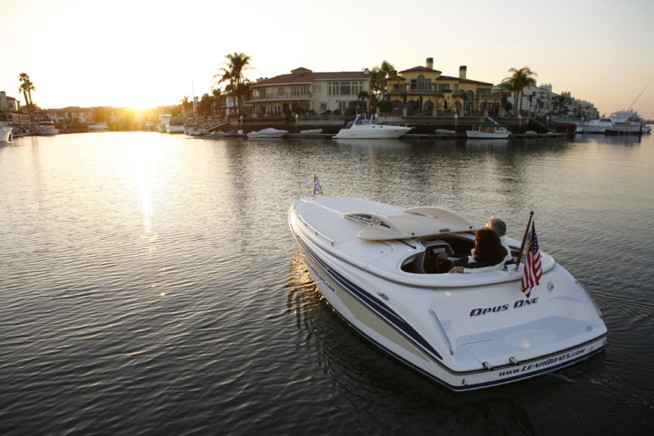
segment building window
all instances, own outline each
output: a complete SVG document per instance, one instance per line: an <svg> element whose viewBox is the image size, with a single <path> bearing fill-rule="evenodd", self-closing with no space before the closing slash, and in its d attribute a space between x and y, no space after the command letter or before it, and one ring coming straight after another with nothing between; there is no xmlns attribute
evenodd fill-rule
<svg viewBox="0 0 654 436"><path fill-rule="evenodd" d="M328 94L333 96L342 95L352 95L357 96L362 90L362 86L361 82L347 82L329 82L328 90Z"/></svg>
<svg viewBox="0 0 654 436"><path fill-rule="evenodd" d="M431 80L426 78L422 75L421 75L416 79L412 79L410 85L410 89L413 91L429 91L432 89Z"/></svg>
<svg viewBox="0 0 654 436"><path fill-rule="evenodd" d="M310 93L310 86L308 85L304 85L302 86L293 86L291 89L291 95L296 96L308 96Z"/></svg>
<svg viewBox="0 0 654 436"><path fill-rule="evenodd" d="M478 88L477 91L478 98L487 98L490 96L490 92L491 90L487 88Z"/></svg>

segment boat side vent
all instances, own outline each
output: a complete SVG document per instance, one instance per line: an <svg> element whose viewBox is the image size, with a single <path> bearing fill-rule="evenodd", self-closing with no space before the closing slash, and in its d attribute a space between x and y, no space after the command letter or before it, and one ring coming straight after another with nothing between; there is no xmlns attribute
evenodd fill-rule
<svg viewBox="0 0 654 436"><path fill-rule="evenodd" d="M444 328L435 312L431 309L429 311L433 317L436 323L448 346L451 355L454 355L454 350L451 342Z"/></svg>

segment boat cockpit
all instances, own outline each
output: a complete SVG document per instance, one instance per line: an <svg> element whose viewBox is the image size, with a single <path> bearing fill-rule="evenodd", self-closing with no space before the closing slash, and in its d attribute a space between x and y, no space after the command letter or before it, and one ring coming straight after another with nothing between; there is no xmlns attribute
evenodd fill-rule
<svg viewBox="0 0 654 436"><path fill-rule="evenodd" d="M425 248L423 251L404 260L401 267L402 271L417 274L437 274L448 273L451 267L451 260L464 257L469 256L474 246L475 237L473 232L465 233L442 235L438 236L438 239L428 238L424 238L419 241ZM501 269L516 261L519 250L514 247L510 247L511 251L512 259L508 261L503 261L496 265L492 269ZM446 261L437 255L444 252L451 253Z"/></svg>

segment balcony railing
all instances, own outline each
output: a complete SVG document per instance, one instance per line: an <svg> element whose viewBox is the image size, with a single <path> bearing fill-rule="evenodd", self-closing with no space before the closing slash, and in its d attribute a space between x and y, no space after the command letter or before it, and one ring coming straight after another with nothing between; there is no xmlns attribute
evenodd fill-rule
<svg viewBox="0 0 654 436"><path fill-rule="evenodd" d="M287 100L310 100L313 94L309 93L304 93L300 94L288 92L279 93L278 91L273 93L266 93L265 95L253 96L249 102L271 101Z"/></svg>

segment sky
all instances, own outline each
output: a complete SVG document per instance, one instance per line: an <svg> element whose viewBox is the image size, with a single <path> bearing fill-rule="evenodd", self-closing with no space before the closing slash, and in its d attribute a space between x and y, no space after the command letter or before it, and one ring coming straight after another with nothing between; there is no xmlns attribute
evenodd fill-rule
<svg viewBox="0 0 654 436"><path fill-rule="evenodd" d="M459 66L467 65L467 78L496 84L509 75L509 68L530 67L539 84L552 84L554 93L570 92L573 97L592 102L602 115L631 107L647 118L654 120L654 0L550 0L546 2L527 0L382 0L366 1L247 0L237 1L213 0L116 0L100 2L95 0L0 0L0 56L0 90L24 102L18 91L20 73L27 73L36 87L31 98L42 108L110 106L143 108L179 104L184 97L200 96L215 87L215 76L226 63L226 55L235 52L249 55L252 68L244 74L251 80L285 74L301 66L317 72L357 71L378 66L386 59L399 71L425 65L426 57L434 58L434 67L445 75L458 76Z"/></svg>

